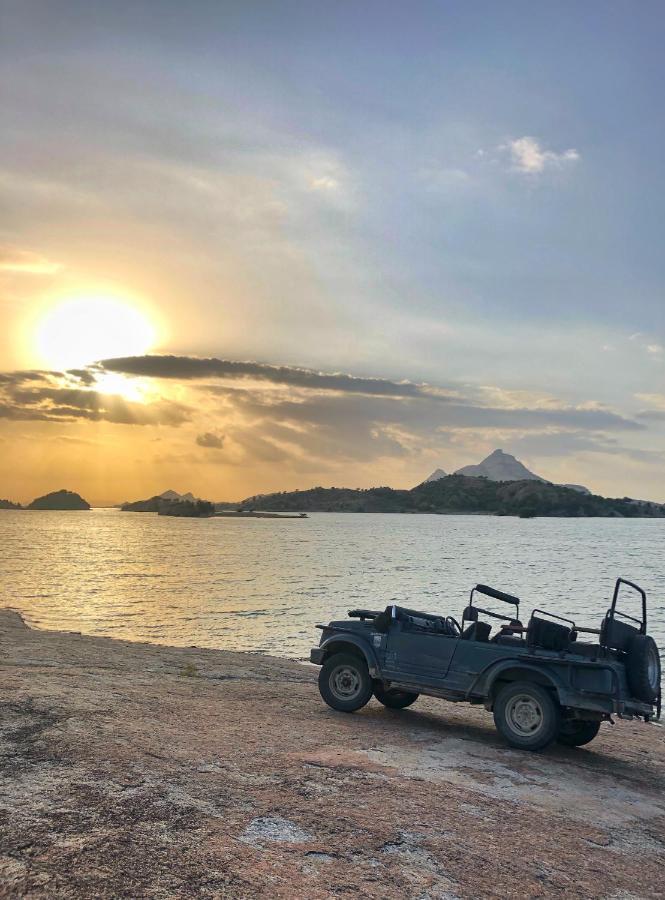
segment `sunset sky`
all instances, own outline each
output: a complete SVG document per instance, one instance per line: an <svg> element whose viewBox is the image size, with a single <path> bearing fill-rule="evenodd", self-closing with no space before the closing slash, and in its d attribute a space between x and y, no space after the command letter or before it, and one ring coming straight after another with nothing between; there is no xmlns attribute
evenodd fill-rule
<svg viewBox="0 0 665 900"><path fill-rule="evenodd" d="M662 2L315 2L122 2L0 0L0 496L21 501L66 486L95 504L110 504L174 488L215 500L314 485L412 487L438 466L451 471L501 447L550 480L582 483L601 494L665 500L665 187L662 98L665 7Z"/></svg>

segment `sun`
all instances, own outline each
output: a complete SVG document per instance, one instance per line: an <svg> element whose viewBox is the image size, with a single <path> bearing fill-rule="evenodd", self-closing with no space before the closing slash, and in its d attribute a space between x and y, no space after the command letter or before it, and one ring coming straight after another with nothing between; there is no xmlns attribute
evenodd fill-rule
<svg viewBox="0 0 665 900"><path fill-rule="evenodd" d="M147 315L135 304L129 301L111 296L93 295L83 295L58 301L38 320L34 333L34 347L42 362L50 368L61 370L88 365L99 360L123 356L143 355L154 347L158 337L157 328Z"/></svg>

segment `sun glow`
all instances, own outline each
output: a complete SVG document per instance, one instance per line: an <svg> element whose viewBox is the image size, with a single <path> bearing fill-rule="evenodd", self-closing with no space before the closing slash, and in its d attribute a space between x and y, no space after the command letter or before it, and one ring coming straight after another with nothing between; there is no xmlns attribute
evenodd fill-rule
<svg viewBox="0 0 665 900"><path fill-rule="evenodd" d="M43 315L37 323L34 333L34 346L43 363L51 368L64 369L84 366L98 360L121 356L143 355L153 348L157 340L157 328L133 302L110 296L91 296L86 295L60 301Z"/></svg>

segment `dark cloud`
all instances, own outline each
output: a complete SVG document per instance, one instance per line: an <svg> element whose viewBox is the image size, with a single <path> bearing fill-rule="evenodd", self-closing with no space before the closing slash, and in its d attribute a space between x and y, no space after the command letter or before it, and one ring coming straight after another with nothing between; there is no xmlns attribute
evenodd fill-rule
<svg viewBox="0 0 665 900"><path fill-rule="evenodd" d="M338 424L367 421L400 424L416 427L442 427L464 429L490 428L501 429L542 429L548 427L619 431L642 431L646 426L607 410L568 408L561 409L537 408L510 409L449 402L442 406L425 395L415 399L376 398L353 396L332 397L328 396L309 397L302 401L292 400L264 403L255 397L237 398L236 402L241 408L259 415L269 415L273 420L298 421L322 424Z"/></svg>
<svg viewBox="0 0 665 900"><path fill-rule="evenodd" d="M324 373L298 367L278 366L254 362L242 362L212 358L206 359L182 356L142 356L102 360L100 364L105 370L130 375L169 379L190 380L214 377L230 379L250 379L266 381L271 383L309 389L384 396L408 397L433 396L427 393L427 387L406 381L399 382L378 378L359 377L343 373ZM447 399L446 395L437 392L438 399Z"/></svg>
<svg viewBox="0 0 665 900"><path fill-rule="evenodd" d="M91 385L95 383L96 379L96 375L95 371L92 367L91 369L73 369L67 370L66 375L72 377L81 383L87 385Z"/></svg>
<svg viewBox="0 0 665 900"><path fill-rule="evenodd" d="M222 449L224 444L224 436L211 432L206 432L196 437L196 444L205 448Z"/></svg>

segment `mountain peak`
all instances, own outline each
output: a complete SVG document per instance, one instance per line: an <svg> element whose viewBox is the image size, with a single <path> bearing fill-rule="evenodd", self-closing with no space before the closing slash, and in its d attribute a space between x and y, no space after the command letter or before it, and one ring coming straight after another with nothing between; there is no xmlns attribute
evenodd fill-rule
<svg viewBox="0 0 665 900"><path fill-rule="evenodd" d="M529 480L542 482L546 480L531 471L512 455L506 453L500 448L490 453L480 464L467 466L457 470L455 474L477 477L484 477L494 481L508 481Z"/></svg>
<svg viewBox="0 0 665 900"><path fill-rule="evenodd" d="M455 471L454 475L463 475L469 477L483 477L493 481L501 482L516 481L533 481L548 483L546 479L532 472L520 461L516 457L498 448L493 451L478 464L465 466ZM446 473L438 467L423 483L435 482L446 477ZM591 494L589 490L581 485L573 484L566 484L562 486L581 493Z"/></svg>
<svg viewBox="0 0 665 900"><path fill-rule="evenodd" d="M425 479L424 483L432 482L440 480L442 478L447 477L447 473L441 468L437 468Z"/></svg>

